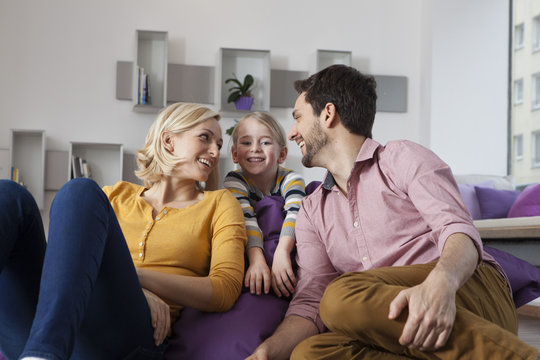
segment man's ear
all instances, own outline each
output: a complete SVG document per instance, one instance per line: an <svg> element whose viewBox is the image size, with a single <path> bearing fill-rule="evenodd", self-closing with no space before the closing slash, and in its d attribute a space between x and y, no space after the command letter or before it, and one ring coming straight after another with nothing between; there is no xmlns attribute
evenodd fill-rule
<svg viewBox="0 0 540 360"><path fill-rule="evenodd" d="M280 151L278 159L278 164L282 164L286 159L288 153L288 149L285 145Z"/></svg>
<svg viewBox="0 0 540 360"><path fill-rule="evenodd" d="M238 153L235 147L236 146L232 146L231 151L233 162L236 164L238 164Z"/></svg>
<svg viewBox="0 0 540 360"><path fill-rule="evenodd" d="M172 133L168 131L165 131L161 133L161 140L164 148L171 153L175 152L174 151L174 146L173 135Z"/></svg>
<svg viewBox="0 0 540 360"><path fill-rule="evenodd" d="M321 113L321 117L323 121L324 126L328 128L334 127L338 122L338 116L335 105L332 103L327 103L323 109Z"/></svg>

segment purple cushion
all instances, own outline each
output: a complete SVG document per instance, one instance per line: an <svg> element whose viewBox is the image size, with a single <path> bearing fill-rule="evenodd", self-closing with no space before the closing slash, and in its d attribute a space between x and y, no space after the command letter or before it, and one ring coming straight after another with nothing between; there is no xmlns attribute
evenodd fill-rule
<svg viewBox="0 0 540 360"><path fill-rule="evenodd" d="M457 184L464 203L470 214L473 220L481 219L481 212L480 207L476 193L475 186L483 187L488 188L493 188L494 184L492 180L487 181L474 184Z"/></svg>
<svg viewBox="0 0 540 360"><path fill-rule="evenodd" d="M534 185L530 185L525 188L517 198L510 209L507 217L519 217L536 216L540 215L540 184L536 184Z"/></svg>
<svg viewBox="0 0 540 360"><path fill-rule="evenodd" d="M521 306L539 297L540 297L540 270L531 264L504 251L488 247L484 247L485 251L493 256L503 269L508 277L513 294L513 298L515 303L516 308Z"/></svg>
<svg viewBox="0 0 540 360"><path fill-rule="evenodd" d="M509 211L514 202L521 193L517 190L501 190L475 186L475 189L479 204L482 216L481 218L483 219L506 218Z"/></svg>
<svg viewBox="0 0 540 360"><path fill-rule="evenodd" d="M210 313L188 308L184 309L180 318L173 326L173 336L165 353L165 359L174 360L178 359L207 360L219 359L229 360L243 359L251 354L260 343L272 334L283 318L288 307L288 299L279 298L272 294L258 296L250 294L248 289L244 288L242 293L234 306L230 311L223 313ZM278 196L267 196L257 203L254 208L264 239L265 257L268 264L272 264L273 254L277 245L284 217L283 209L284 199Z"/></svg>

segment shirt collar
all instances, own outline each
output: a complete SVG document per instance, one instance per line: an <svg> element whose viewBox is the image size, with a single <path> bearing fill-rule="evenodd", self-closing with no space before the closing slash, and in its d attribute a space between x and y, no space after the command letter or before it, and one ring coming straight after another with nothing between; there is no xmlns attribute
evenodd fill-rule
<svg viewBox="0 0 540 360"><path fill-rule="evenodd" d="M368 160L373 158L376 151L381 145L376 141L370 138L366 138L360 149L360 150L355 161L355 167L361 162ZM335 180L332 174L328 170L324 181L322 187L327 190L331 190L335 184Z"/></svg>

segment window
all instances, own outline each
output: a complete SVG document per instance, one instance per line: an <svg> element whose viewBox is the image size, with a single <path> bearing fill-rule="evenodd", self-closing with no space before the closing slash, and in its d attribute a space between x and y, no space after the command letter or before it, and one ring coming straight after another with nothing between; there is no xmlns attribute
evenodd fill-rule
<svg viewBox="0 0 540 360"><path fill-rule="evenodd" d="M524 44L524 24L522 23L515 26L514 37L515 46L515 50L517 50L523 48Z"/></svg>
<svg viewBox="0 0 540 360"><path fill-rule="evenodd" d="M540 131L536 131L532 133L533 147L533 156L532 167L540 167Z"/></svg>
<svg viewBox="0 0 540 360"><path fill-rule="evenodd" d="M533 47L533 51L537 51L540 50L540 16L536 16L533 20Z"/></svg>
<svg viewBox="0 0 540 360"><path fill-rule="evenodd" d="M523 79L516 79L514 85L514 104L519 104L523 103Z"/></svg>
<svg viewBox="0 0 540 360"><path fill-rule="evenodd" d="M535 109L539 109L540 107L540 73L538 73L533 75L533 83L532 81L533 86L532 93L533 91L532 98L532 108Z"/></svg>
<svg viewBox="0 0 540 360"><path fill-rule="evenodd" d="M514 157L516 161L524 159L523 158L523 135L519 134L521 135L518 135L514 136Z"/></svg>

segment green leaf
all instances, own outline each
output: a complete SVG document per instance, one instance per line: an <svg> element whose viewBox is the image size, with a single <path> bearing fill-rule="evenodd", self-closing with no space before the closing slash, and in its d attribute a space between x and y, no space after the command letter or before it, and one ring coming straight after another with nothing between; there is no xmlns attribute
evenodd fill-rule
<svg viewBox="0 0 540 360"><path fill-rule="evenodd" d="M240 98L241 96L241 92L238 90L229 95L227 101L229 103L234 102Z"/></svg>
<svg viewBox="0 0 540 360"><path fill-rule="evenodd" d="M253 85L254 81L253 75L247 74L244 79L243 90L244 93L248 92L250 87Z"/></svg>

